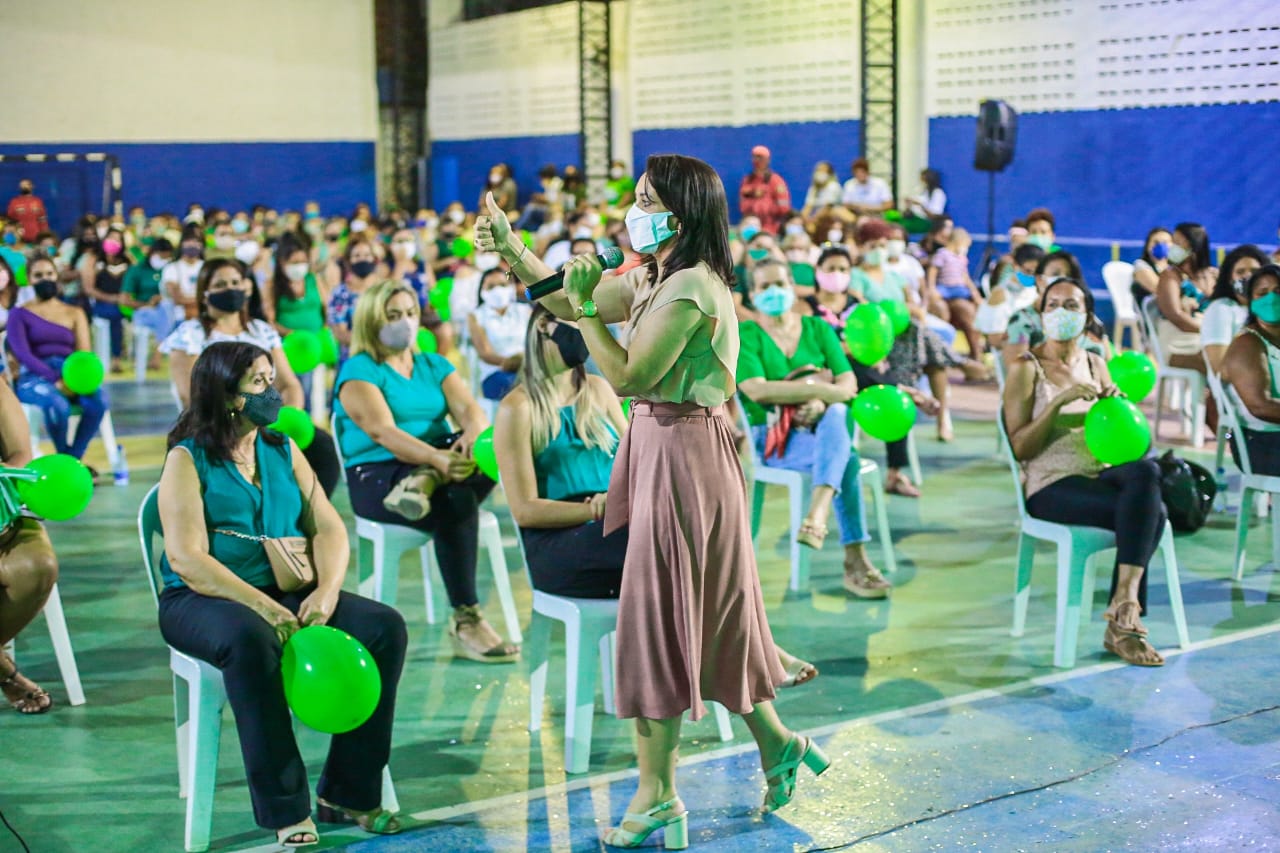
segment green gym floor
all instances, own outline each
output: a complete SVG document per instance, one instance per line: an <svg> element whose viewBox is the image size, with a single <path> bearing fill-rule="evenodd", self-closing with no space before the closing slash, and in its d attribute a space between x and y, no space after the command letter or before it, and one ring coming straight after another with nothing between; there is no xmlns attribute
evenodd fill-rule
<svg viewBox="0 0 1280 853"><path fill-rule="evenodd" d="M966 825L861 840L1020 786L1023 773L1050 780L1108 760L1122 761L1146 736L1129 730L1137 713L1173 720L1193 712L1178 674L1181 663L1211 652L1219 686L1198 688L1240 712L1274 704L1273 678L1251 677L1264 653L1244 651L1280 617L1276 573L1258 567L1270 558L1270 532L1255 521L1243 583L1230 580L1235 513L1216 513L1203 531L1176 541L1193 652L1172 657L1166 669L1137 673L1102 654L1100 621L1083 626L1077 668L1064 676L1052 667L1054 562L1046 545L1038 551L1026 636L1010 638L1016 516L1009 468L997 451L992 422L995 387L957 387L956 441L936 443L931 423L916 428L925 475L921 500L891 496L889 512L898 559L893 598L876 603L851 599L842 591L840 553L834 535L813 559L810 590L787 591L785 491L771 488L758 543L759 568L774 635L780 644L820 667L815 682L780 694L777 709L791 727L833 736L837 773L800 783L811 799L774 819L775 831L698 823L699 804L727 795L737 813L758 803L763 786L744 724L735 720L735 743L721 744L709 719L684 728L682 793L694 814L694 843L735 851L854 848L876 850L1155 849L1132 839L1105 791L1079 808L1103 827L1067 844L1036 801L1025 801L1026 822L991 835ZM0 713L0 810L33 851L181 851L185 805L178 796L171 680L138 550L136 508L158 476L163 439L122 423L127 395L142 412L148 399L168 399L160 382L122 391L117 424L133 467L128 487L102 486L81 518L49 526L61 565L60 589L88 703L69 708L42 618L18 637L17 655L23 671L51 691L58 704L47 716ZM451 659L442 624L426 625L416 555L408 554L402 571L399 604L410 625L410 649L401 686L391 762L399 799L414 832L382 848L355 831L325 833L325 848L598 850L596 822L621 815L634 765L631 724L597 712L589 776L567 778L563 766L563 671L555 638L543 730L527 732L529 689L524 665L489 666ZM226 713L213 821L214 850L272 849L252 820L234 725ZM1140 679L1141 703L1129 681L1086 701L1101 713L1075 718L1065 706L1047 717L971 704L1001 696L1052 695L1066 683L1099 685L1104 678ZM1194 836L1198 819L1215 808L1212 795L1162 790L1186 844L1159 843L1177 849L1242 849L1237 836ZM1151 582L1150 639L1166 652L1176 645L1161 572ZM527 625L530 596L500 492L496 496L518 606ZM488 808L519 829L493 835L458 835L459 817ZM1280 728L1264 717L1248 732L1246 753L1272 756ZM1262 850L1280 834L1280 821L1271 806L1247 828ZM606 807L571 809L570 795L618 787ZM324 738L310 733L300 739L314 779L324 751ZM857 827L831 816L827 805L858 802ZM937 740L948 725L976 751ZM1053 750L1026 749L1035 734L1055 737ZM1274 766L1269 775L1254 797L1274 799ZM0 826L0 852L22 847ZM991 791L967 788L977 775L995 780ZM867 439L862 449L883 464L880 444ZM1108 583L1100 575L1094 613L1100 612ZM335 502L349 519L347 495L340 489ZM496 602L488 603L488 618L500 627Z"/></svg>

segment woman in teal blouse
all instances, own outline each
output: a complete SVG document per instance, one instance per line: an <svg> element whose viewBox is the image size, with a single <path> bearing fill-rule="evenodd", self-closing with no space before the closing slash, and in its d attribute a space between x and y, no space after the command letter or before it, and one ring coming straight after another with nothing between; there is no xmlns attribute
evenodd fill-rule
<svg viewBox="0 0 1280 853"><path fill-rule="evenodd" d="M335 412L337 437L346 466L349 495L355 515L374 521L415 527L431 533L437 561L454 611L448 632L455 655L486 663L514 662L519 647L505 642L481 615L476 587L479 505L496 484L477 470L470 449L489 424L485 414L451 364L437 354L419 352L416 343L421 308L412 287L398 281L385 281L362 293L355 307L351 354L337 375ZM454 433L447 416L462 428Z"/></svg>
<svg viewBox="0 0 1280 853"><path fill-rule="evenodd" d="M236 720L256 821L289 848L318 843L305 770L295 741L280 672L283 645L300 626L329 624L350 634L366 646L376 662L382 679L381 698L370 720L350 732L334 736L318 789L318 815L323 822L355 822L371 833L388 834L400 831L395 816L381 808L381 778L389 756L396 691L408 638L402 617L393 608L340 591L350 557L346 529L301 453L289 438L261 428L275 421L281 406L269 353L253 344L223 341L206 347L195 363L191 378L191 402L172 430L159 493L160 518L166 536L159 618L162 634L171 646L219 667ZM276 586L263 544L221 532L229 530L249 536L309 538L319 583L286 594Z"/></svg>

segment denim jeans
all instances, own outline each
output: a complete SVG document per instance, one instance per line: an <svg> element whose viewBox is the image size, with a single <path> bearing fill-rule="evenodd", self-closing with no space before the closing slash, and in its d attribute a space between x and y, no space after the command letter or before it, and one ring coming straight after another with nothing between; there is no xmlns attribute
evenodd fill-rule
<svg viewBox="0 0 1280 853"><path fill-rule="evenodd" d="M842 545L858 544L868 541L865 505L860 482L860 456L852 444L847 425L848 407L844 404L831 404L813 431L793 429L782 457L763 458L767 426L756 426L753 431L757 449L766 466L810 473L813 487L828 486L835 490L834 506L840 528Z"/></svg>
<svg viewBox="0 0 1280 853"><path fill-rule="evenodd" d="M162 342L170 333L174 327L173 310L169 304L162 302L155 306L136 308L131 319L133 323L144 327L150 330L157 343Z"/></svg>
<svg viewBox="0 0 1280 853"><path fill-rule="evenodd" d="M32 372L23 370L15 386L16 395L22 403L39 406L43 412L45 427L58 453L68 454L80 460L86 451L89 443L96 434L107 410L107 401L102 387L92 394L78 396L74 402L66 397L56 388L54 383ZM73 405L80 407L80 417L74 440L68 445L67 429ZM64 358L53 358L48 361L49 365L60 371Z"/></svg>

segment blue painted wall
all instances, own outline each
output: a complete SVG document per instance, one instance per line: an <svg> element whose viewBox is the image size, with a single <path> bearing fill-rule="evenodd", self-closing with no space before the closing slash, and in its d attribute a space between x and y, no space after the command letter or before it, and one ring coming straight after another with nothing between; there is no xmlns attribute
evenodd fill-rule
<svg viewBox="0 0 1280 853"><path fill-rule="evenodd" d="M793 207L800 208L811 180L814 164L825 159L833 163L837 176L842 182L849 177L849 164L858 156L860 124L856 119L846 121L755 125L740 127L710 127L635 131L633 135L634 171L639 174L648 155L658 153L676 153L701 158L716 169L725 185L729 200L731 222L738 219L738 188L742 179L751 169L750 150L754 145L763 144L771 150L773 169L784 178L792 195Z"/></svg>
<svg viewBox="0 0 1280 853"><path fill-rule="evenodd" d="M325 212L348 213L358 201L374 202L376 193L375 150L373 141L208 143L178 143L2 144L0 154L107 152L119 157L123 172L123 197L126 206L141 205L150 212L184 212L189 202L240 210L258 202L281 209L300 209L307 200L317 200ZM87 198L95 211L100 203L102 167L94 164L43 164L1 163L0 168L0 197L7 199L16 189L17 178L29 174L39 184L37 191L52 208L54 228L64 234L82 212L79 199Z"/></svg>
<svg viewBox="0 0 1280 853"><path fill-rule="evenodd" d="M494 163L505 162L510 166L517 184L522 204L538 186L537 171L549 162L561 169L568 164L579 165L579 136L575 134L558 135L459 140L432 140L430 161L432 202L435 209L440 210L455 200L460 202L469 210L474 210L488 179L489 172Z"/></svg>
<svg viewBox="0 0 1280 853"><path fill-rule="evenodd" d="M1280 213L1275 187L1280 186L1280 163L1270 129L1280 125L1280 102L1249 104L1027 114L1019 115L1017 152L1013 163L996 178L996 220L999 231L1033 207L1044 205L1055 211L1058 235L1141 240L1154 224L1171 226L1184 219L1203 223L1215 244L1249 242L1275 244ZM987 174L972 169L976 119L971 117L931 118L929 128L930 165L941 170L951 215L973 231L986 230Z"/></svg>

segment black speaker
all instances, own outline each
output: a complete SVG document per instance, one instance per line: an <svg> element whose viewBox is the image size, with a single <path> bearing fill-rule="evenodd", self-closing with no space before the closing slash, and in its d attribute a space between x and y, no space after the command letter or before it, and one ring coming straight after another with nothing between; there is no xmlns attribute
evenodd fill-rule
<svg viewBox="0 0 1280 853"><path fill-rule="evenodd" d="M1017 124L1017 113L1006 103L999 100L985 100L980 103L977 124L974 168L983 171L1000 172L1013 160L1016 146Z"/></svg>

